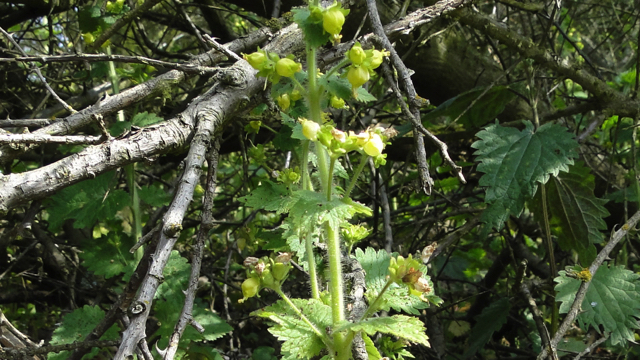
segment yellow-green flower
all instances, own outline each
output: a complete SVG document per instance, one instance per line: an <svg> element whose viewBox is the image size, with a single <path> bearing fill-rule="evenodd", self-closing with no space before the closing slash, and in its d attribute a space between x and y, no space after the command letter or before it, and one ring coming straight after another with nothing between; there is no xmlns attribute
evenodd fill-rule
<svg viewBox="0 0 640 360"><path fill-rule="evenodd" d="M348 55L349 61L350 59L352 63L356 65L361 65L367 57L367 55L359 42L356 42L353 47L349 50Z"/></svg>
<svg viewBox="0 0 640 360"><path fill-rule="evenodd" d="M284 58L279 60L276 64L276 70L277 74L283 77L293 77L295 73L301 70L303 66L299 63L296 63L295 61L288 58Z"/></svg>
<svg viewBox="0 0 640 360"><path fill-rule="evenodd" d="M370 76L369 71L365 68L361 66L354 66L352 65L349 69L347 75L347 79L351 84L354 90L364 84L369 80Z"/></svg>

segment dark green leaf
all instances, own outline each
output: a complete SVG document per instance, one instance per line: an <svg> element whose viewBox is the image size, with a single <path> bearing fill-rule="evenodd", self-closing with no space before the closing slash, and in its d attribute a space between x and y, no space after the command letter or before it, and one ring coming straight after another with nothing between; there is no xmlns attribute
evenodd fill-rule
<svg viewBox="0 0 640 360"><path fill-rule="evenodd" d="M321 22L314 22L309 19L310 13L309 8L298 8L290 10L294 14L293 19L303 31L307 45L313 47L320 47L327 43L330 39L329 34L325 32Z"/></svg>
<svg viewBox="0 0 640 360"><path fill-rule="evenodd" d="M562 126L549 123L541 126L535 133L531 122L525 121L526 128L522 131L514 128L503 127L497 124L488 127L476 134L481 140L475 142L472 147L478 149L475 153L477 160L481 162L477 169L485 173L480 180L480 185L486 187L485 202L489 205L482 215L482 220L491 226L500 229L510 214L518 216L523 209L525 199L532 198L537 189L538 183L545 184L548 180L550 175L556 175L561 171L568 171L568 165L573 164L573 158L577 156L576 151L578 145L571 134Z"/></svg>
<svg viewBox="0 0 640 360"><path fill-rule="evenodd" d="M470 332L469 341L469 347L462 357L466 359L471 357L489 341L494 332L500 330L505 323L510 310L511 304L510 300L507 298L502 298L493 302L483 310L481 314L476 317L476 323Z"/></svg>

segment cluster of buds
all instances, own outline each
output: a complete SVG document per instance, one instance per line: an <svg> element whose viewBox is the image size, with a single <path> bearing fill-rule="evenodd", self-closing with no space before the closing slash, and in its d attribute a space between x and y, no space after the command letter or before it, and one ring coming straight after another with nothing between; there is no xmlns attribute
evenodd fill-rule
<svg viewBox="0 0 640 360"><path fill-rule="evenodd" d="M351 61L352 65L348 68L346 78L351 83L355 98L357 89L368 81L374 70L378 68L382 63L384 58L390 55L390 52L384 50L380 51L375 49L364 50L359 42L356 42L351 49L347 52L346 57Z"/></svg>
<svg viewBox="0 0 640 360"><path fill-rule="evenodd" d="M345 17L349 14L350 10L342 8L342 4L335 2L331 6L325 9L315 6L310 6L310 20L315 23L321 23L324 31L329 34L332 43L339 43L342 37L340 33L345 22Z"/></svg>
<svg viewBox="0 0 640 360"><path fill-rule="evenodd" d="M276 171L274 172L278 181L288 186L292 184L296 184L300 181L301 177L301 173L299 167L296 166L294 169L288 168L281 171Z"/></svg>
<svg viewBox="0 0 640 360"><path fill-rule="evenodd" d="M258 51L248 54L243 54L243 57L254 69L259 70L257 76L267 77L272 83L277 83L281 77L287 77L291 78L298 72L302 70L302 65L294 60L294 56L291 54L284 58L280 58L278 54L266 51L263 49L258 48Z"/></svg>
<svg viewBox="0 0 640 360"><path fill-rule="evenodd" d="M342 226L341 233L345 242L347 249L347 253L350 253L351 248L357 243L364 239L370 234L370 230L365 227L361 225L357 225L348 223Z"/></svg>
<svg viewBox="0 0 640 360"><path fill-rule="evenodd" d="M280 108L284 111L288 110L291 106L294 103L302 98L302 96L300 92L296 89L297 90L294 90L290 93L284 93L275 98Z"/></svg>
<svg viewBox="0 0 640 360"><path fill-rule="evenodd" d="M105 9L109 12L115 14L119 14L122 12L124 5L125 1L123 0L116 0L115 2L107 1Z"/></svg>
<svg viewBox="0 0 640 360"><path fill-rule="evenodd" d="M385 129L378 127L370 128L357 134L353 131L345 132L338 129L331 124L321 125L313 121L301 118L299 120L302 126L302 132L305 137L311 141L318 142L325 146L332 158L337 158L351 151L358 151L374 158L376 166L383 165L386 163L386 154L382 153L386 145L386 141L398 133L392 128Z"/></svg>
<svg viewBox="0 0 640 360"><path fill-rule="evenodd" d="M247 257L244 262L244 265L247 269L247 278L242 284L243 298L237 302L242 303L251 297L258 296L259 291L263 288L267 288L275 290L279 290L282 284L286 279L292 267L290 263L291 259L291 254L287 253L281 253L274 257L264 257L260 259L253 257Z"/></svg>
<svg viewBox="0 0 640 360"><path fill-rule="evenodd" d="M418 260L414 259L411 254L407 259L401 256L391 258L389 268L388 268L390 280L400 285L407 286L411 294L421 297L424 301L424 295L429 295L432 291L432 287L428 280L422 277L423 273L419 270L420 264Z"/></svg>

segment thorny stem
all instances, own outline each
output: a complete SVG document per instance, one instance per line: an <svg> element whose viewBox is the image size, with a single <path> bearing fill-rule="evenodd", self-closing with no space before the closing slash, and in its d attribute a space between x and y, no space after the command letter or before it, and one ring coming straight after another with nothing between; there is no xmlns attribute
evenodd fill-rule
<svg viewBox="0 0 640 360"><path fill-rule="evenodd" d="M345 191L344 197L346 198L349 197L351 192L355 186L356 183L358 178L362 172L367 163L369 156L365 154L363 154L361 158L361 160L358 166L355 170L353 175Z"/></svg>

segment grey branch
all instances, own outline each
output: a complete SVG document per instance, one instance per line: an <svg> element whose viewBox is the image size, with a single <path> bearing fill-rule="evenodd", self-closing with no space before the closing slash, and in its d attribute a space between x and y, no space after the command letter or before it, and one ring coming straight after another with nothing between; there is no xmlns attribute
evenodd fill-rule
<svg viewBox="0 0 640 360"><path fill-rule="evenodd" d="M0 58L0 63L13 62L37 62L44 63L61 62L84 61L108 61L130 63L136 63L178 70L188 73L204 73L217 72L220 68L206 66L190 63L174 63L138 56L115 55L97 54L75 54L71 55L54 55L32 56L26 56L10 58Z"/></svg>
<svg viewBox="0 0 640 360"><path fill-rule="evenodd" d="M56 136L41 134L35 134L29 133L27 134L0 134L0 144L31 144L35 143L42 144L52 143L59 144L90 145L100 144L107 138L103 136L75 135L70 135Z"/></svg>
<svg viewBox="0 0 640 360"><path fill-rule="evenodd" d="M608 257L609 254L619 242L630 230L635 228L636 224L640 221L640 211L638 211L623 225L621 229L612 234L610 241L607 244L598 254L596 258L590 266L589 269L593 277L601 265ZM558 344L569 329L580 311L581 306L591 282L582 282L578 290L574 301L567 315L559 327L551 342L551 349L556 350ZM549 349L545 347L536 359L541 360L547 357Z"/></svg>

